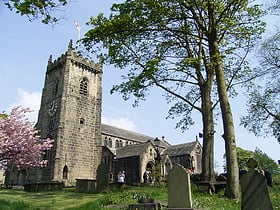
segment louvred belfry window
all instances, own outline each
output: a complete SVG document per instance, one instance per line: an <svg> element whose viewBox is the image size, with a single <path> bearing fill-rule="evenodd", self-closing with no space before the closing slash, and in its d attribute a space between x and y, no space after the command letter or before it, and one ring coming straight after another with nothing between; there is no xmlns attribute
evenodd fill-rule
<svg viewBox="0 0 280 210"><path fill-rule="evenodd" d="M87 96L88 92L88 80L85 78L84 77L80 83L80 88L79 93L82 95Z"/></svg>

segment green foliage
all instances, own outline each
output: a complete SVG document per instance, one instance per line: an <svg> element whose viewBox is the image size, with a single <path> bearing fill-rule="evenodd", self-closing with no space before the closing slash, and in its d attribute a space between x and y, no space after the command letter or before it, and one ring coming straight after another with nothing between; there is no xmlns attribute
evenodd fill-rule
<svg viewBox="0 0 280 210"><path fill-rule="evenodd" d="M257 147L253 153L253 151L245 150L239 147L237 147L237 154L239 169L247 169L247 162L249 159L250 158L254 158L258 163L258 167L259 169L263 169L267 168L274 173L280 173L280 169L277 163L265 153L263 152L258 148ZM224 165L224 169L226 172L226 165ZM224 157L222 158L225 158L225 154Z"/></svg>
<svg viewBox="0 0 280 210"><path fill-rule="evenodd" d="M246 1L234 1L168 0L157 1L151 0L131 0L119 4L115 4L111 7L112 13L106 18L102 13L88 23L93 28L84 35L83 43L87 50L103 57L105 62L112 64L121 69L128 68L128 73L123 76L124 82L114 86L112 92L116 91L121 93L126 101L131 96L136 98L134 105L145 99L151 88L155 86L164 91L167 102L171 103L168 117L181 119L176 125L184 130L193 124L192 117L192 111L197 111L202 115L204 138L205 157L211 159L213 147L209 142L214 140L209 134L213 132L214 125L213 110L220 101L223 115L224 128L232 123L227 91L232 91L233 81L239 81L247 78L248 72L247 64L244 60L249 50L254 46L264 30L265 25L260 18L263 13L259 5L254 5ZM226 130L225 143L229 144L227 152L233 147L230 141L234 135L233 130ZM209 174L214 167L211 161L202 163L203 174ZM226 159L234 161L228 163L228 167L237 164L231 156ZM229 185L231 189L239 187L237 183L232 181ZM234 149L227 154L234 156ZM231 172L236 173L233 169L238 167L231 167ZM213 88L213 82L217 82L217 86ZM233 91L229 94L233 96L237 93Z"/></svg>
<svg viewBox="0 0 280 210"><path fill-rule="evenodd" d="M260 150L261 149L256 148L254 152L253 158L258 162L258 164L259 168L263 169L268 168L271 172L276 173L280 173L280 169L277 163L265 153Z"/></svg>
<svg viewBox="0 0 280 210"><path fill-rule="evenodd" d="M237 147L237 151L238 161L239 169L246 169L247 161L248 163L249 158L252 158L254 153L254 152L242 149L243 148Z"/></svg>
<svg viewBox="0 0 280 210"><path fill-rule="evenodd" d="M8 117L8 115L4 113L0 113L0 118L4 119Z"/></svg>
<svg viewBox="0 0 280 210"><path fill-rule="evenodd" d="M266 40L262 45L259 51L259 60L260 66L255 69L254 74L257 79L253 82L256 83L252 86L253 87L249 86L249 101L247 102L248 110L248 115L241 118L241 124L246 128L253 133L258 136L274 136L280 144L280 93L280 78L279 74L280 70L280 62L279 58L280 54L280 34L279 30L276 34Z"/></svg>
<svg viewBox="0 0 280 210"><path fill-rule="evenodd" d="M10 10L15 10L17 14L18 13L23 16L27 16L30 20L38 18L41 18L44 24L53 23L57 22L59 20L54 16L53 16L52 12L62 6L64 6L70 1L68 0L9 0L4 3Z"/></svg>
<svg viewBox="0 0 280 210"><path fill-rule="evenodd" d="M252 158L254 154L254 152L247 150L242 149L244 148L238 147L236 148L237 152L237 156L238 164L240 170L242 169L246 170L247 168L247 161L250 159L248 158ZM227 164L223 165L224 171L227 171L227 167L226 165ZM223 156L224 160L226 158L226 154L224 154Z"/></svg>
<svg viewBox="0 0 280 210"><path fill-rule="evenodd" d="M144 193L138 192L134 192L132 196L132 198L136 200L137 202L139 199L143 199L152 198L151 193Z"/></svg>
<svg viewBox="0 0 280 210"><path fill-rule="evenodd" d="M92 17L88 23L93 28L86 33L83 42L87 50L95 53L105 61L122 69L128 69L128 73L123 76L123 83L114 86L111 92L120 92L125 100L133 97L135 101L134 105L138 105L140 100L144 100L152 87L156 86L164 91L167 101L172 105L167 116L171 118L182 118L176 125L184 130L188 129L193 123L191 114L194 109L202 113L201 100L201 91L208 91L216 101L217 99L216 89L211 87L213 80L213 60L210 60L210 43L212 39L212 31L217 31L218 40L224 62L224 66L228 81L228 90L232 90L232 83L233 79L244 80L249 71L242 55L247 54L247 50L259 39L264 29L264 24L259 18L263 15L259 5L248 6L248 1L234 1L224 2L216 1L210 2L189 0L185 1L171 0L158 1L148 0L133 0L118 4L113 4L111 8L112 13L107 17L100 13L97 17ZM216 17L214 26L211 19L210 8L214 4ZM237 95L233 90L231 96ZM211 90L205 90L206 85Z"/></svg>

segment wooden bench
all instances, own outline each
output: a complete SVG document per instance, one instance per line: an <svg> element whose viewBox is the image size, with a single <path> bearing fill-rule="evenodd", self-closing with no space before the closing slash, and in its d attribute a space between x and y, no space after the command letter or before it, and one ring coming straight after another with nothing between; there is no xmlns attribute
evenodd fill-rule
<svg viewBox="0 0 280 210"><path fill-rule="evenodd" d="M225 181L196 181L195 183L197 186L199 191L202 192L208 192L210 194L219 192L220 190L226 187L226 183L228 182Z"/></svg>

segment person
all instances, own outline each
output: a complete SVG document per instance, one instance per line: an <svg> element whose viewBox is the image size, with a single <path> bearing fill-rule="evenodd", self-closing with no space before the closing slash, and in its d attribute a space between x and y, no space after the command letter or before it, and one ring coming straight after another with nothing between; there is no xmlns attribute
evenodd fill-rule
<svg viewBox="0 0 280 210"><path fill-rule="evenodd" d="M125 172L123 171L119 171L117 179L119 188L123 188L125 180Z"/></svg>
<svg viewBox="0 0 280 210"><path fill-rule="evenodd" d="M272 177L270 171L269 172L268 168L266 168L264 174L265 174L265 178L267 182L267 185L271 187L272 187Z"/></svg>
<svg viewBox="0 0 280 210"><path fill-rule="evenodd" d="M110 182L113 182L114 180L114 175L112 171L110 173Z"/></svg>
<svg viewBox="0 0 280 210"><path fill-rule="evenodd" d="M265 173L263 169L260 169L259 173L260 171L260 175L261 173L264 177L265 175Z"/></svg>
<svg viewBox="0 0 280 210"><path fill-rule="evenodd" d="M143 175L144 183L147 183L149 177L147 171L145 171Z"/></svg>

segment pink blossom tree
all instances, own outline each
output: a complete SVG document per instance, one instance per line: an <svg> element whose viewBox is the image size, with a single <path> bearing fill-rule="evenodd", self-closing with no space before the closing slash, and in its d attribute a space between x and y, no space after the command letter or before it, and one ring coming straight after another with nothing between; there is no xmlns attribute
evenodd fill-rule
<svg viewBox="0 0 280 210"><path fill-rule="evenodd" d="M25 117L27 112L28 113L32 111L28 108L23 108L19 106L12 109L12 110L9 116L4 113L0 114L0 168L6 169L8 165L16 166L19 169L23 169L29 167L40 167L46 165L46 160L43 160L43 154L52 147L53 140L49 139L41 139L37 131L34 127L32 123Z"/></svg>

